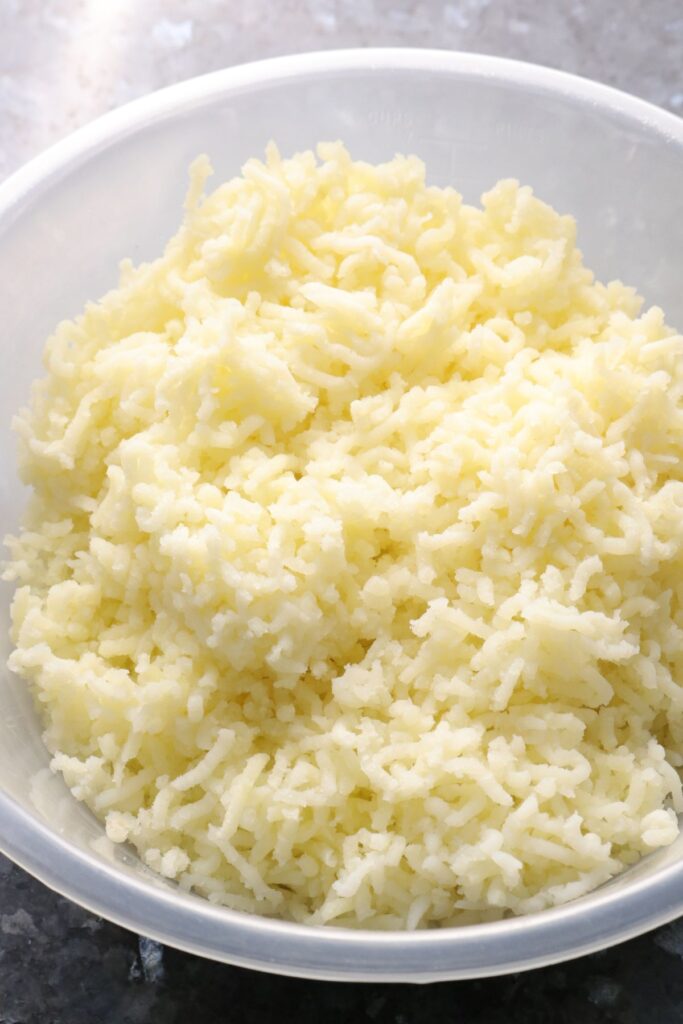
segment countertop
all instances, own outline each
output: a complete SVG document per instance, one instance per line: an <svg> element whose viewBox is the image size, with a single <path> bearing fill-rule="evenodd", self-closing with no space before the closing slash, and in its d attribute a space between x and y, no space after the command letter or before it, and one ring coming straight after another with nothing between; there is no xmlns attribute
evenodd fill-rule
<svg viewBox="0 0 683 1024"><path fill-rule="evenodd" d="M537 0L243 0L0 0L0 180L58 138L107 110L154 89L197 74L255 58L303 50L372 45L431 46L499 54L558 67L609 83L683 115L683 5L680 0ZM683 921L614 949L559 966L498 979L421 987L313 983L265 976L208 962L143 940L68 903L0 857L0 1024L173 1024L190 1019L196 1024L235 1019L257 1024L285 1019L411 1024L434 1019L471 1024L562 1022L638 1024L683 1022Z"/></svg>

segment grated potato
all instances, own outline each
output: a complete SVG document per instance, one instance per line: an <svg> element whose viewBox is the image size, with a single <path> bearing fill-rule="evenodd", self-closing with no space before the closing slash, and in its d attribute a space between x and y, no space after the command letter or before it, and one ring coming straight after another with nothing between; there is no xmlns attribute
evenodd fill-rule
<svg viewBox="0 0 683 1024"><path fill-rule="evenodd" d="M184 223L158 261L122 270L120 287L56 330L46 348L46 375L18 420L23 474L35 492L5 575L16 582L11 667L30 682L44 717L53 767L104 822L111 840L132 843L150 867L225 906L298 920L386 928L461 923L538 910L584 893L678 834L683 743L683 340L621 283L597 284L575 246L575 226L513 181L501 181L475 209L452 190L426 187L420 160L400 157L380 167L353 161L339 143L283 160L274 148L206 197L207 158L195 162Z"/></svg>

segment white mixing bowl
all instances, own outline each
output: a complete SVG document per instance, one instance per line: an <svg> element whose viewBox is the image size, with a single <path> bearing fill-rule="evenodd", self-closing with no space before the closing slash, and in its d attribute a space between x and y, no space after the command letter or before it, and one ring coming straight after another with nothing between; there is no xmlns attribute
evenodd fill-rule
<svg viewBox="0 0 683 1024"><path fill-rule="evenodd" d="M155 256L178 223L190 160L203 150L212 156L218 181L236 173L246 158L261 154L272 137L285 153L341 137L356 158L380 161L400 150L424 158L432 184L453 184L471 201L501 177L515 176L560 210L575 214L587 263L604 279L619 277L665 308L671 324L683 326L681 263L683 252L683 121L634 98L559 72L490 57L431 51L382 49L294 56L233 68L177 85L115 111L55 146L0 187L0 308L2 312L0 391L0 535L15 528L25 495L16 480L15 447L9 422L39 371L43 341L60 319L74 314L116 282L118 260L127 255L136 260ZM104 917L176 947L238 965L315 978L425 981L505 973L577 956L635 935L683 913L683 835L673 846L649 857L601 889L562 908L492 924L409 933L377 933L295 925L217 908L152 874L129 849L109 845L98 822L49 771L37 717L24 686L5 669L10 588L3 585L0 630L0 849L42 881Z"/></svg>

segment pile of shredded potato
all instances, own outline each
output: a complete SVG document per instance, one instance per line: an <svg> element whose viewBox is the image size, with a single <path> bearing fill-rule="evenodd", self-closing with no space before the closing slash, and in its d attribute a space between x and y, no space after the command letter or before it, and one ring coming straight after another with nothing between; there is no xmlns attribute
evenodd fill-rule
<svg viewBox="0 0 683 1024"><path fill-rule="evenodd" d="M683 737L683 340L621 283L597 284L575 248L575 226L513 181L501 181L475 209L452 190L426 187L420 160L400 157L378 167L352 161L340 143L283 160L274 148L205 198L206 158L195 163L184 223L160 259L136 269L125 263L119 288L58 329L46 347L46 375L18 420L24 476L36 492L5 575L16 581L11 667L30 682L44 717L53 767L105 823L111 840L132 843L148 865L218 904L298 920L392 929L465 922L542 909L584 893L678 834Z"/></svg>

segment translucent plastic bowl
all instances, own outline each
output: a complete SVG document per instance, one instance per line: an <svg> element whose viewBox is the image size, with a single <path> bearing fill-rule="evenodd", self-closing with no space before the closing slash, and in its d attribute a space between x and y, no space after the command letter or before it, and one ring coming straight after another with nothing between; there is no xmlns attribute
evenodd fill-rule
<svg viewBox="0 0 683 1024"><path fill-rule="evenodd" d="M681 259L683 255L683 121L612 89L549 70L489 57L440 52L383 49L293 56L226 70L175 86L118 110L63 141L0 187L0 308L2 312L0 390L0 535L14 528L25 496L17 483L10 420L39 370L43 341L55 324L115 283L119 259L154 257L179 221L189 162L202 150L211 154L218 180L236 172L247 157L260 154L272 137L286 153L326 139L344 139L355 157L378 161L409 150L424 158L432 183L455 185L471 201L502 176L517 176L559 209L577 215L580 243L588 262L603 278L621 277L667 311L670 322L683 326ZM421 981L489 975L523 969L577 956L640 933L683 913L683 837L594 893L558 909L492 924L412 933L380 933L300 926L218 909L151 874L129 849L109 845L97 820L49 773L38 721L24 686L4 669L10 588L2 591L0 706L0 849L48 885L107 918L176 947L227 962L270 971L316 978Z"/></svg>

